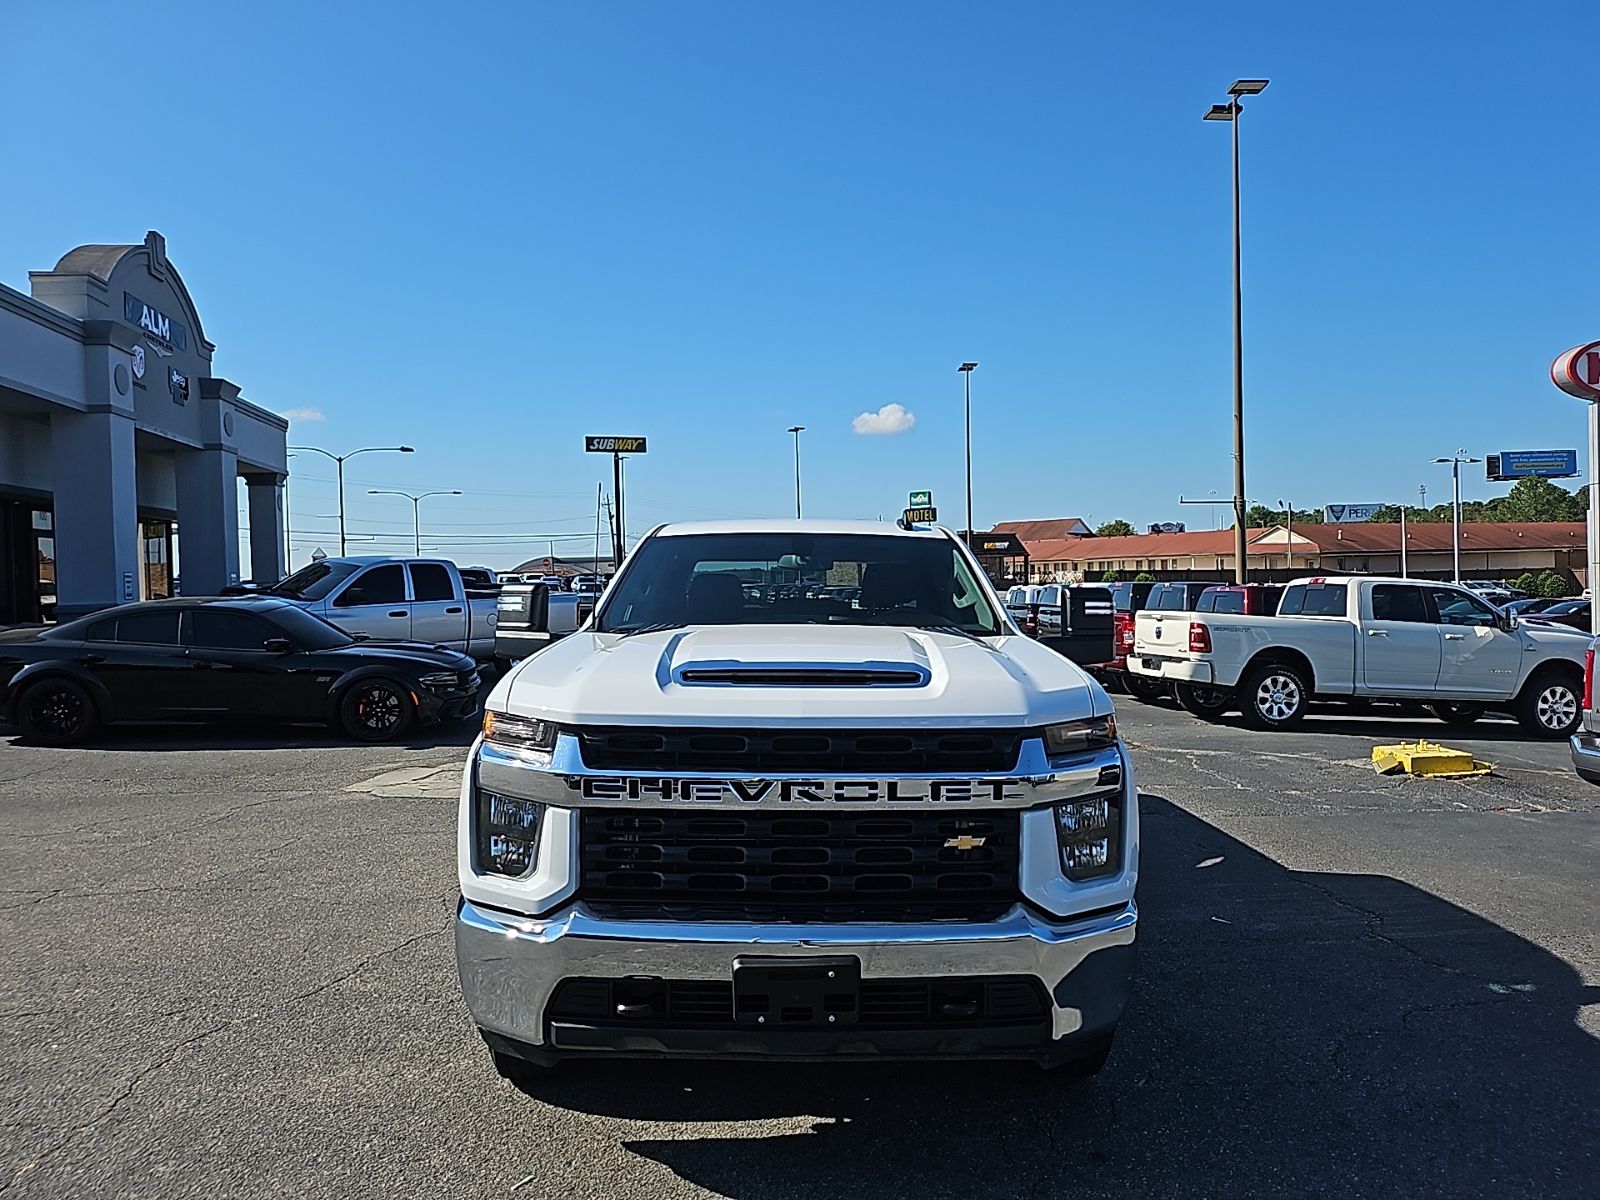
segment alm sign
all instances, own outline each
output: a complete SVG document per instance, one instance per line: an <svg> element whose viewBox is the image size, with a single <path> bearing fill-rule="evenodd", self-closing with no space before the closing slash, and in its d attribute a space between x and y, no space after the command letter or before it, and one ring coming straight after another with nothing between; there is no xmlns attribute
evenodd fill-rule
<svg viewBox="0 0 1600 1200"><path fill-rule="evenodd" d="M130 293L124 293L124 315L127 322L138 327L150 337L166 345L182 350L187 350L186 330L179 322Z"/></svg>

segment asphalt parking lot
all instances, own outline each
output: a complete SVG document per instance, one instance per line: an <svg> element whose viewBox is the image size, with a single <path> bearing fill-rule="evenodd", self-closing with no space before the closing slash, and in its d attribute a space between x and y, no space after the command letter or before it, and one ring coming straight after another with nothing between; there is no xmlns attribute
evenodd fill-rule
<svg viewBox="0 0 1600 1200"><path fill-rule="evenodd" d="M1141 980L1106 1071L1082 1086L1014 1066L602 1064L565 1069L527 1094L496 1078L460 1004L452 957L454 779L470 730L387 748L343 746L323 733L268 738L143 731L94 749L46 750L0 742L0 800L6 824L0 904L0 1193L10 1197L345 1196L539 1197L1128 1196L1593 1196L1600 1173L1600 794L1571 775L1563 746L1528 742L1511 723L1484 722L1463 740L1435 723L1316 717L1296 734L1261 735L1122 700L1143 796ZM1455 782L1378 778L1365 762L1373 743L1419 734L1469 747L1498 766L1492 778Z"/></svg>

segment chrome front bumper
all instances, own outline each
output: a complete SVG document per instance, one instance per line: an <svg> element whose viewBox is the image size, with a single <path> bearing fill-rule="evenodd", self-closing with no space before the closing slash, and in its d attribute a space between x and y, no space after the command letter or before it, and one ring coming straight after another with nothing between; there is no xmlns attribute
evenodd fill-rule
<svg viewBox="0 0 1600 1200"><path fill-rule="evenodd" d="M1581 776L1600 779L1600 733L1585 730L1581 730L1570 738L1570 750L1572 765Z"/></svg>
<svg viewBox="0 0 1600 1200"><path fill-rule="evenodd" d="M729 980L736 956L745 955L792 957L849 954L860 959L862 979L933 979L956 976L1031 976L1041 981L1049 999L1049 1040L1034 1057L1042 1057L1115 1026L1131 989L1137 910L1133 903L1079 919L1047 920L1022 903L994 922L973 924L905 924L775 925L601 920L579 902L545 918L519 917L461 900L455 925L456 958L464 994L475 1023L486 1033L534 1051L551 1049L546 1011L556 986L565 979L642 977L675 980ZM840 1029L819 1036L806 1054L868 1056L886 1052L867 1030ZM945 1031L927 1046L927 1054L984 1056L981 1045ZM711 1053L764 1054L763 1032L741 1027L736 1038ZM673 1053L675 1047L649 1037L607 1049L646 1054Z"/></svg>

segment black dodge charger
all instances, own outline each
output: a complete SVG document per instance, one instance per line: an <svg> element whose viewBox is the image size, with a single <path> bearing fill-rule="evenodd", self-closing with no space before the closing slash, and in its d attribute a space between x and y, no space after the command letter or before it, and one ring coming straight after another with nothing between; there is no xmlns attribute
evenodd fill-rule
<svg viewBox="0 0 1600 1200"><path fill-rule="evenodd" d="M421 643L362 641L284 600L261 596L159 601L121 606L52 628L0 632L0 718L18 726L26 739L59 746L84 741L104 725L132 722L185 722L243 718L268 722L323 722L367 742L401 738L414 724L454 720L477 714L480 680L474 661L462 653Z"/></svg>

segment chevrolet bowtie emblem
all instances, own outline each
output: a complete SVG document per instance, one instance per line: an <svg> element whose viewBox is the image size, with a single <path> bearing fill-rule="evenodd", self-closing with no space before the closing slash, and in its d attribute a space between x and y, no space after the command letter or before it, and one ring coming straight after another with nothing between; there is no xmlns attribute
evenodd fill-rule
<svg viewBox="0 0 1600 1200"><path fill-rule="evenodd" d="M947 839L944 844L944 848L952 848L962 851L969 851L985 845L986 837L976 837L964 834L960 836Z"/></svg>

